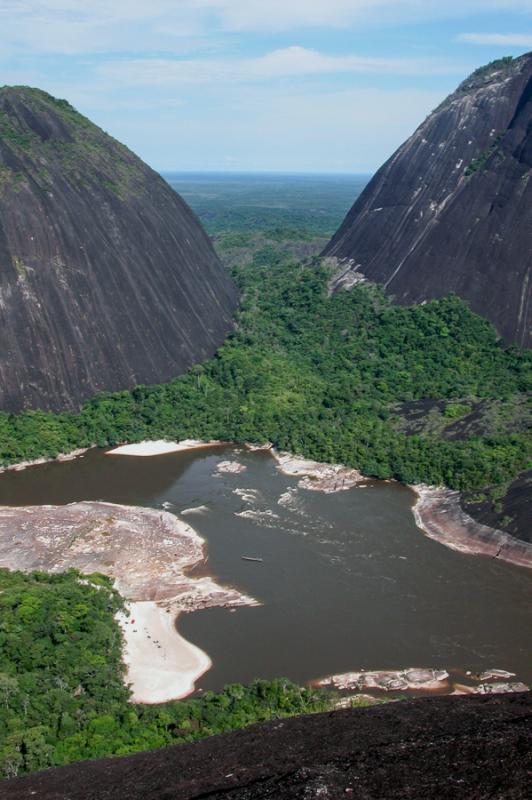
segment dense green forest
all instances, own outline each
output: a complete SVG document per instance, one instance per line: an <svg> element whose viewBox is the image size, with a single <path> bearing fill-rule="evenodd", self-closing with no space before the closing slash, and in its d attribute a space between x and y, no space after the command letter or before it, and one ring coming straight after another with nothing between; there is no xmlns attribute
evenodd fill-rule
<svg viewBox="0 0 532 800"><path fill-rule="evenodd" d="M297 237L331 236L339 226L354 200L366 184L370 175L338 175L226 174L165 173L165 178L197 213L209 234L216 235L234 232L247 236L261 232L277 230L290 231Z"/></svg>
<svg viewBox="0 0 532 800"><path fill-rule="evenodd" d="M207 691L200 698L154 706L133 705L128 702L129 691L123 684L124 667L121 661L121 633L113 615L123 604L106 577L95 575L83 578L75 570L55 576L37 572L27 575L0 570L0 775L9 776L84 759L125 754L197 739L258 721L329 709L336 699L333 693L311 688L300 688L286 680L257 681L246 687L236 683L228 686L219 695Z"/></svg>
<svg viewBox="0 0 532 800"><path fill-rule="evenodd" d="M379 288L364 284L328 297L327 284L330 273L318 259L307 263L276 258L271 249L256 252L252 265L234 271L242 298L236 329L215 357L168 384L97 396L86 403L79 414L32 412L0 415L1 462L50 456L95 443L101 446L146 439L187 437L275 443L279 447L316 459L346 463L371 476L473 489L506 481L528 466L531 440L521 429L506 425L466 439L449 440L436 433L408 435L396 423L394 404L428 398L448 399L450 421L480 398L500 399L499 416L523 406L514 399L530 389L530 355L503 344L490 324L474 314L455 296L413 307L394 307Z"/></svg>

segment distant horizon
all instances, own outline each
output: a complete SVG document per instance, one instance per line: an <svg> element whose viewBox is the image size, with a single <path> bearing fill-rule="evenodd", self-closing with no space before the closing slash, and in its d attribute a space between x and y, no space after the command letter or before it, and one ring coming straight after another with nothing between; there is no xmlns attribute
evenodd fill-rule
<svg viewBox="0 0 532 800"><path fill-rule="evenodd" d="M417 0L271 0L267 5L261 0L153 0L148 4L136 0L83 3L79 0L28 0L0 4L0 71L2 84L35 86L67 101L159 172L318 175L372 175L459 83L478 67L504 56L517 57L532 49L532 0L448 0L444 3L421 3Z"/></svg>
<svg viewBox="0 0 532 800"><path fill-rule="evenodd" d="M156 171L163 176L179 175L200 176L218 175L233 176L269 176L292 177L346 177L344 178L371 177L375 172L346 172L324 171L272 170L230 170L218 169L202 170L196 169L192 170L188 169L157 169Z"/></svg>

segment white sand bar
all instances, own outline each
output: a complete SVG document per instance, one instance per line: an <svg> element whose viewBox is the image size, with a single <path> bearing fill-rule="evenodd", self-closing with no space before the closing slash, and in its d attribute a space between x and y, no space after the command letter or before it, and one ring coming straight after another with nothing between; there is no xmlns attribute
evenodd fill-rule
<svg viewBox="0 0 532 800"><path fill-rule="evenodd" d="M126 680L132 687L132 702L145 703L161 703L173 699L181 699L193 692L195 683L212 665L210 658L200 649L182 637L175 629L176 614L154 602L148 601L127 604L130 612L129 617L121 613L116 616L124 634L123 659L127 668Z"/></svg>
<svg viewBox="0 0 532 800"><path fill-rule="evenodd" d="M146 457L210 447L215 447L226 446L230 443L219 441L207 441L188 439L177 442L172 442L164 440L149 441L145 441L138 443L123 445L106 452L106 455L120 455Z"/></svg>

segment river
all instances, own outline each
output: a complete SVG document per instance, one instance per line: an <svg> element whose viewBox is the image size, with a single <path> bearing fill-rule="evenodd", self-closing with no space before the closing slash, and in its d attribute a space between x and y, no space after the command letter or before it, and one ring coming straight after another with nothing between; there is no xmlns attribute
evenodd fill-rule
<svg viewBox="0 0 532 800"><path fill-rule="evenodd" d="M372 482L330 495L297 487L298 479L280 473L270 453L230 448L212 448L150 457L110 457L98 448L73 461L41 465L0 475L0 505L62 504L80 500L104 500L124 504L163 508L180 516L185 509L205 507L182 516L206 539L208 560L200 569L262 601L260 608L212 609L179 616L179 632L211 656L213 667L196 685L201 688L218 690L226 683L284 676L301 683L332 674L363 669L397 669L413 666L447 669L458 676L495 667L515 672L520 680L532 682L529 641L532 624L532 575L525 569L488 558L459 554L426 537L416 526L411 510L415 497L410 490L396 483ZM247 468L239 474L218 473L217 463L234 458ZM262 562L244 561L242 556L261 558Z"/></svg>

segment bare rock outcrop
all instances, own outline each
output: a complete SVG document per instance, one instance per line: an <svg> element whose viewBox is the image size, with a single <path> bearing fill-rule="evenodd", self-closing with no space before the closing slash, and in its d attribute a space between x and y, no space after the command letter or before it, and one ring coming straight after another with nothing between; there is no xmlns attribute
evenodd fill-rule
<svg viewBox="0 0 532 800"><path fill-rule="evenodd" d="M520 800L529 797L529 772L532 765L531 693L435 698L382 704L368 709L345 710L268 722L194 743L128 756L87 762L2 782L0 789L3 800L124 800L189 800L201 798L212 800L304 800L309 798L367 800L427 800L431 798L475 800Z"/></svg>
<svg viewBox="0 0 532 800"><path fill-rule="evenodd" d="M460 505L460 493L443 487L434 487L422 485L417 485L412 487L418 496L413 512L417 525L431 538L452 549L463 553L488 556L528 568L532 568L532 546L530 542L515 538L511 535L482 524L468 515Z"/></svg>
<svg viewBox="0 0 532 800"><path fill-rule="evenodd" d="M76 111L67 102L30 87L4 87L0 89L0 324L3 339L0 355L0 410L14 411L32 407L51 410L76 409L86 399L100 391L112 391L169 380L214 353L232 327L232 315L237 303L237 289L218 259L200 222L178 194L139 158Z"/></svg>
<svg viewBox="0 0 532 800"><path fill-rule="evenodd" d="M344 222L323 253L341 262L331 289L348 288L363 278L381 284L401 304L417 303L455 293L465 299L473 310L491 321L502 336L524 346L531 346L532 330L532 52L515 59L502 59L474 72L425 121L376 174L350 210Z"/></svg>

